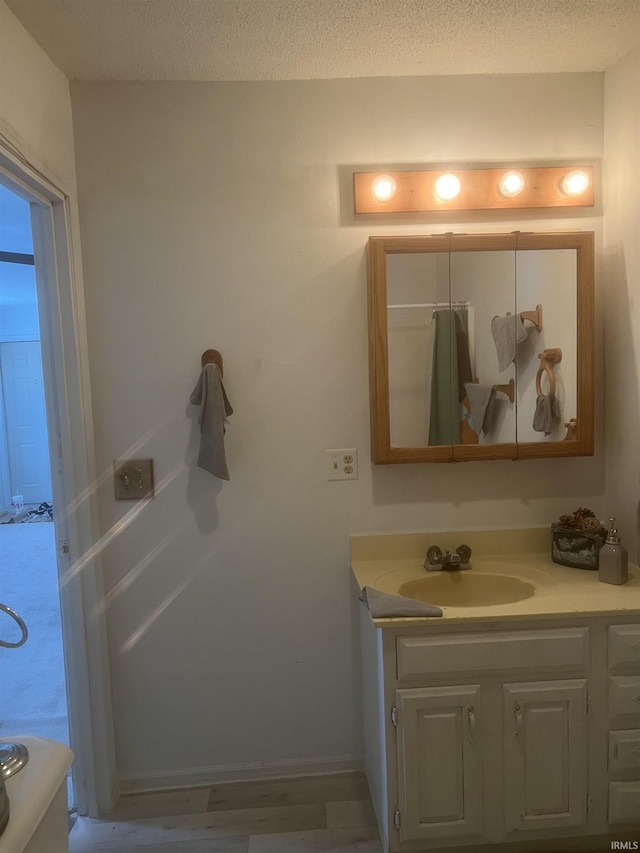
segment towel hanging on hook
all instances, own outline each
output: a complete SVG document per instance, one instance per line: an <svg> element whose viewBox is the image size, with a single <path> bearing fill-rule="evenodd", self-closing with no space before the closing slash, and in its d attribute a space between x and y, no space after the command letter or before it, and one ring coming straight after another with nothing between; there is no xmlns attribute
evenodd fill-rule
<svg viewBox="0 0 640 853"><path fill-rule="evenodd" d="M197 465L223 480L230 480L226 459L224 443L225 425L233 411L222 382L222 357L219 351L211 349L204 352L201 359L202 368L200 376L189 400L192 404L201 406L198 422L200 426L200 442Z"/></svg>
<svg viewBox="0 0 640 853"><path fill-rule="evenodd" d="M515 361L518 345L528 338L521 316L507 313L504 317L494 316L491 321L491 331L496 348L499 372L504 372Z"/></svg>
<svg viewBox="0 0 640 853"><path fill-rule="evenodd" d="M559 403L556 397L556 381L553 366L562 360L562 350L558 348L549 348L538 354L540 365L535 379L537 397L533 420L533 430L543 432L547 437L551 433L554 421L559 420L561 416ZM541 382L544 372L549 378L549 391L546 395L542 391Z"/></svg>

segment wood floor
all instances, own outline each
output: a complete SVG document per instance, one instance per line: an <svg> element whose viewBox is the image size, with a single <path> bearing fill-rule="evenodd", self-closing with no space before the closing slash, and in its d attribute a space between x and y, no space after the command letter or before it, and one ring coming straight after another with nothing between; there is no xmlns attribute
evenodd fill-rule
<svg viewBox="0 0 640 853"><path fill-rule="evenodd" d="M354 773L283 780L248 782L141 795L127 795L119 800L112 815L106 821L79 817L70 834L70 853L382 853L382 847L364 773ZM612 844L590 845L591 853L611 853ZM555 846L552 841L546 847L540 846L540 853ZM485 845L478 849L486 853L493 848ZM522 847L532 853L530 844Z"/></svg>
<svg viewBox="0 0 640 853"><path fill-rule="evenodd" d="M107 821L78 817L70 835L70 853L117 853L278 853L383 853L365 779L363 774L341 774L333 776L220 785L215 787L122 797Z"/></svg>

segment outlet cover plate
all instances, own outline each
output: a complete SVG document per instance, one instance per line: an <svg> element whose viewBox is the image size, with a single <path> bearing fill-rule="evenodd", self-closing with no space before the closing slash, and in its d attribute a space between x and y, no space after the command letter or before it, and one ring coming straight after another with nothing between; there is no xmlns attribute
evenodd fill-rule
<svg viewBox="0 0 640 853"><path fill-rule="evenodd" d="M353 448L348 448L344 449L330 449L326 450L326 462L327 480L354 480L358 479L358 470L357 449Z"/></svg>
<svg viewBox="0 0 640 853"><path fill-rule="evenodd" d="M115 500L132 500L153 499L154 495L153 459L122 459L114 461L114 476Z"/></svg>

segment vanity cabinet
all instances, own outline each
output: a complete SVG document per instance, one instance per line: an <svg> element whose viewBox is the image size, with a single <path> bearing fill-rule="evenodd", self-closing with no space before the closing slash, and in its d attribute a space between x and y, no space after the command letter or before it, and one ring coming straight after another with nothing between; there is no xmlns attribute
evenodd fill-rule
<svg viewBox="0 0 640 853"><path fill-rule="evenodd" d="M503 766L505 783L504 824L507 832L583 826L586 820L587 679L503 684L504 713L495 717L490 697L484 704L482 684L397 691L394 715L397 727L398 809L394 816L402 840L428 840L483 836L483 779L487 770L483 765L483 740L502 734L504 746Z"/></svg>
<svg viewBox="0 0 640 853"><path fill-rule="evenodd" d="M602 618L544 620L522 624L511 621L464 624L427 620L405 629L398 619L377 628L363 604L361 612L365 764L385 851L486 850L518 841L558 842L590 836L640 829L640 624L619 625ZM616 658L621 635L627 639L636 663ZM607 671L607 652L615 662Z"/></svg>

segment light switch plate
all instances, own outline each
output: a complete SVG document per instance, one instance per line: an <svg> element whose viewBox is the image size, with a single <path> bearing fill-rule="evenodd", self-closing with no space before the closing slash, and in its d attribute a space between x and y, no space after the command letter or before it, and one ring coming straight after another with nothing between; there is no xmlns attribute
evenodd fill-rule
<svg viewBox="0 0 640 853"><path fill-rule="evenodd" d="M130 500L153 499L154 493L153 459L121 459L114 461L115 500Z"/></svg>

